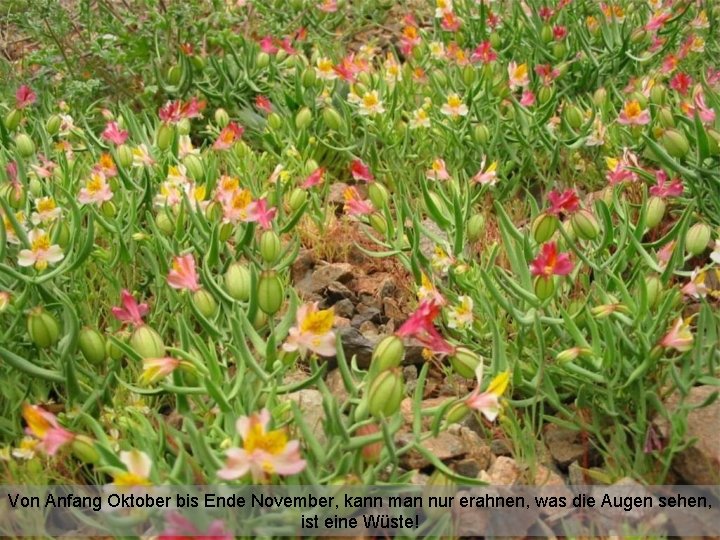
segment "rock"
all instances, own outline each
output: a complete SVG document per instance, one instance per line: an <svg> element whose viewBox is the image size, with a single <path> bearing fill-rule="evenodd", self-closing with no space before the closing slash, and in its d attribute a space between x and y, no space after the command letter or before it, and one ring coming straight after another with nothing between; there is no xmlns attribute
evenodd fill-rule
<svg viewBox="0 0 720 540"><path fill-rule="evenodd" d="M351 326L337 329L337 333L340 337L346 359L349 363L354 355L357 357L358 366L364 369L369 367L373 351L378 339L373 338L372 340L365 336L355 327Z"/></svg>
<svg viewBox="0 0 720 540"><path fill-rule="evenodd" d="M323 407L323 399L322 395L318 390L312 389L303 389L296 392L294 392L280 398L281 401L294 401L303 413L303 417L309 428L313 433L321 445L327 444L327 439L324 428L325 413Z"/></svg>
<svg viewBox="0 0 720 540"><path fill-rule="evenodd" d="M413 399L409 397L402 400L400 407L400 411L407 426L412 426L415 414L413 406ZM426 409L439 407L452 398L446 397L437 397L423 400L421 404L421 409L425 410ZM430 429L432 422L432 417L428 416L424 416L422 421L423 429L426 430Z"/></svg>
<svg viewBox="0 0 720 540"><path fill-rule="evenodd" d="M492 465L494 458L490 446L476 432L469 428L458 424L454 424L449 427L448 431L459 436L468 450L467 454L467 458L472 460L478 465L478 472L482 470L486 470ZM478 473L471 476L476 477Z"/></svg>
<svg viewBox="0 0 720 540"><path fill-rule="evenodd" d="M508 440L502 439L495 439L491 441L490 445L492 453L496 456L503 456L507 457L512 455L512 449L510 444Z"/></svg>
<svg viewBox="0 0 720 540"><path fill-rule="evenodd" d="M365 304L379 310L382 306L382 299L392 295L396 288L395 280L389 273L383 272L377 272L372 274L356 276L354 287L360 301Z"/></svg>
<svg viewBox="0 0 720 540"><path fill-rule="evenodd" d="M357 314L352 319L352 325L358 328L365 322L382 323L381 314L379 309L360 303L356 307Z"/></svg>
<svg viewBox="0 0 720 540"><path fill-rule="evenodd" d="M710 406L695 409L689 412L687 418L687 430L685 436L689 439L693 438L697 439L696 443L675 456L673 463L673 469L687 483L695 485L713 485L720 484L720 400L716 400ZM675 416L681 404L695 406L702 404L714 393L719 389L715 387L707 385L692 388L688 396L683 400L677 391L665 400L668 415ZM668 438L670 434L670 426L664 418L657 418L654 423L664 438Z"/></svg>
<svg viewBox="0 0 720 540"><path fill-rule="evenodd" d="M533 480L533 486L544 487L556 487L565 486L565 482L561 475L547 467L542 465L540 465L536 468Z"/></svg>
<svg viewBox="0 0 720 540"><path fill-rule="evenodd" d="M343 404L349 398L349 394L345 386L341 373L339 369L332 369L326 377L325 382L330 392L337 400L338 404Z"/></svg>
<svg viewBox="0 0 720 540"><path fill-rule="evenodd" d="M345 203L344 192L349 186L345 183L341 182L335 182L330 185L328 196L328 203L333 204L337 206L341 209L343 208Z"/></svg>
<svg viewBox="0 0 720 540"><path fill-rule="evenodd" d="M417 369L413 364L408 366L404 366L402 371L406 386L406 390L409 395L413 395L417 385L417 381L418 373Z"/></svg>
<svg viewBox="0 0 720 540"><path fill-rule="evenodd" d="M336 329L351 327L351 323L350 319L336 315L334 321L334 325Z"/></svg>
<svg viewBox="0 0 720 540"><path fill-rule="evenodd" d="M352 300L354 298L354 294L347 286L335 280L334 282L330 283L324 291L324 295L328 303L333 304L343 299L348 299Z"/></svg>
<svg viewBox="0 0 720 540"><path fill-rule="evenodd" d="M315 264L315 258L313 252L307 249L301 249L299 252L297 257L292 265L291 272L293 282L297 283L307 277L311 272Z"/></svg>
<svg viewBox="0 0 720 540"><path fill-rule="evenodd" d="M578 442L579 436L579 432L559 427L550 423L545 429L544 439L547 446L553 459L561 468L566 469L572 462L581 460L585 454L585 447Z"/></svg>
<svg viewBox="0 0 720 540"><path fill-rule="evenodd" d="M344 298L334 304L334 311L337 316L339 316L350 319L352 318L355 311L355 308L351 300Z"/></svg>
<svg viewBox="0 0 720 540"><path fill-rule="evenodd" d="M476 478L479 473L481 469L478 464L474 459L464 459L457 462L453 465L453 470L458 474L470 478Z"/></svg>
<svg viewBox="0 0 720 540"><path fill-rule="evenodd" d="M589 478L586 474L584 469L581 467L577 461L570 463L568 470L568 480L570 485L589 485L592 483L588 481Z"/></svg>
<svg viewBox="0 0 720 540"><path fill-rule="evenodd" d="M465 455L467 450L461 438L446 431L441 433L435 438L426 439L422 444L423 448L440 460L444 461ZM400 458L401 466L407 469L422 469L432 464L426 457L415 450L411 450ZM397 435L397 440L398 444L403 445L408 444L412 438L412 434L406 434Z"/></svg>
<svg viewBox="0 0 720 540"><path fill-rule="evenodd" d="M376 325L370 321L365 321L359 326L359 330L362 334L370 339L373 339L378 336L378 329Z"/></svg>
<svg viewBox="0 0 720 540"><path fill-rule="evenodd" d="M299 294L305 299L316 297L324 292L329 286L335 282L342 284L349 282L353 276L353 266L346 263L332 263L317 267L294 284Z"/></svg>
<svg viewBox="0 0 720 540"><path fill-rule="evenodd" d="M478 478L492 485L514 485L519 483L523 474L523 470L514 459L500 455L493 463L487 471L482 471Z"/></svg>
<svg viewBox="0 0 720 540"><path fill-rule="evenodd" d="M386 318L389 319L398 325L405 321L408 315L404 313L401 309L397 300L391 297L383 297L382 303L383 307L383 313Z"/></svg>

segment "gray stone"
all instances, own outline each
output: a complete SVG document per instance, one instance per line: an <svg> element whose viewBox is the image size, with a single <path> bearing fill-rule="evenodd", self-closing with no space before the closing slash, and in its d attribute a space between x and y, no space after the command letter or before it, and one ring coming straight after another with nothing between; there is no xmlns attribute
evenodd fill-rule
<svg viewBox="0 0 720 540"><path fill-rule="evenodd" d="M303 389L280 397L280 401L294 401L303 413L303 417L308 426L321 445L327 444L327 439L324 428L325 413L323 407L323 399L322 395L318 390L312 389Z"/></svg>
<svg viewBox="0 0 720 540"><path fill-rule="evenodd" d="M339 316L350 319L352 318L355 311L355 308L351 300L344 298L334 304L334 311L337 316Z"/></svg>

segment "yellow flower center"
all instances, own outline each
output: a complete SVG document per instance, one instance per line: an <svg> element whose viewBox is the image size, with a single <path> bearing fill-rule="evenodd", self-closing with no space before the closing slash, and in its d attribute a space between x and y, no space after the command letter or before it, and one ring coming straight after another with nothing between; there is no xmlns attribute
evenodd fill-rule
<svg viewBox="0 0 720 540"><path fill-rule="evenodd" d="M374 92L367 92L363 97L363 105L367 108L371 108L375 106L379 103L379 100L377 96Z"/></svg>
<svg viewBox="0 0 720 540"><path fill-rule="evenodd" d="M514 78L519 79L523 78L527 76L527 66L526 64L522 64L518 66L515 69L513 74Z"/></svg>
<svg viewBox="0 0 720 540"><path fill-rule="evenodd" d="M104 186L103 185L103 180L101 176L96 174L93 174L87 184L87 188L86 188L89 193L94 194L102 190Z"/></svg>
<svg viewBox="0 0 720 540"><path fill-rule="evenodd" d="M221 182L221 191L233 191L239 188L239 182L238 178L234 177L224 176Z"/></svg>
<svg viewBox="0 0 720 540"><path fill-rule="evenodd" d="M114 167L114 163L112 158L109 154L105 153L103 154L102 154L99 160L99 163L103 169L111 169Z"/></svg>
<svg viewBox="0 0 720 540"><path fill-rule="evenodd" d="M52 198L46 197L38 200L37 205L37 209L39 213L50 212L56 208L56 204Z"/></svg>
<svg viewBox="0 0 720 540"><path fill-rule="evenodd" d="M334 313L332 309L327 309L309 313L300 324L300 330L304 333L310 333L320 335L325 334L331 330L334 322Z"/></svg>
<svg viewBox="0 0 720 540"><path fill-rule="evenodd" d="M32 251L37 252L43 250L48 250L51 244L49 236L44 233L35 238L32 242Z"/></svg>
<svg viewBox="0 0 720 540"><path fill-rule="evenodd" d="M462 103L461 99L457 95L453 94L453 95L449 96L447 101L448 105L452 108L459 108Z"/></svg>
<svg viewBox="0 0 720 540"><path fill-rule="evenodd" d="M327 73L332 72L333 68L333 66L332 62L328 59L320 59L318 62L318 69L322 72Z"/></svg>
<svg viewBox="0 0 720 540"><path fill-rule="evenodd" d="M250 192L247 190L241 189L233 196L232 203L232 207L235 209L244 209L251 203L252 199Z"/></svg>
<svg viewBox="0 0 720 540"><path fill-rule="evenodd" d="M148 486L152 484L149 480L138 475L130 472L119 472L114 475L114 485L119 486L125 486L129 487L138 486Z"/></svg>
<svg viewBox="0 0 720 540"><path fill-rule="evenodd" d="M287 436L283 430L275 430L266 432L261 424L256 423L252 425L247 436L243 442L244 449L249 453L257 450L261 450L273 455L279 455L285 450L287 443Z"/></svg>
<svg viewBox="0 0 720 540"><path fill-rule="evenodd" d="M628 117L633 118L637 117L642 113L642 109L638 101L634 100L625 105L625 113Z"/></svg>

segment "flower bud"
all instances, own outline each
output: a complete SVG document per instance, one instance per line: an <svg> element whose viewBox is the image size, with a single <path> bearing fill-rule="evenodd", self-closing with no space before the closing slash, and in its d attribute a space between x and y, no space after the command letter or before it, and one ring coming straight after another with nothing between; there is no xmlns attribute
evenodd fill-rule
<svg viewBox="0 0 720 540"><path fill-rule="evenodd" d="M379 233L383 235L387 234L387 224L385 219L378 213L374 213L369 216L369 221L374 230Z"/></svg>
<svg viewBox="0 0 720 540"><path fill-rule="evenodd" d="M499 33L497 32L492 32L489 37L489 40L491 44L493 49L497 49L501 48L502 44L502 39Z"/></svg>
<svg viewBox="0 0 720 540"><path fill-rule="evenodd" d="M710 241L712 232L710 227L703 223L695 223L687 232L685 238L685 247L688 253L694 256L699 255L705 251Z"/></svg>
<svg viewBox="0 0 720 540"><path fill-rule="evenodd" d="M539 89L538 95L538 99L539 103L544 104L548 102L553 97L554 93L553 88L549 86L544 86Z"/></svg>
<svg viewBox="0 0 720 540"><path fill-rule="evenodd" d="M183 118L176 123L177 133L181 136L186 136L190 134L191 128L191 121L187 118Z"/></svg>
<svg viewBox="0 0 720 540"><path fill-rule="evenodd" d="M165 346L161 337L155 330L147 325L142 325L135 329L129 340L130 345L137 354L144 358L161 358L165 356Z"/></svg>
<svg viewBox="0 0 720 540"><path fill-rule="evenodd" d="M570 127L576 130L582 126L583 120L583 116L582 112L578 107L574 105L570 105L565 107L563 116Z"/></svg>
<svg viewBox="0 0 720 540"><path fill-rule="evenodd" d="M174 130L172 126L165 123L159 125L156 136L156 143L158 148L162 151L164 151L168 149L172 143L174 135Z"/></svg>
<svg viewBox="0 0 720 540"><path fill-rule="evenodd" d="M120 360L123 356L123 352L112 340L108 339L106 342L106 356L115 361ZM117 336L123 339L127 336L123 336L120 334Z"/></svg>
<svg viewBox="0 0 720 540"><path fill-rule="evenodd" d="M574 347L562 351L556 355L556 361L561 364L567 362L573 361L583 354L586 354L587 350L579 347Z"/></svg>
<svg viewBox="0 0 720 540"><path fill-rule="evenodd" d="M89 327L85 327L80 332L78 338L78 346L83 356L89 363L97 365L102 363L105 359L107 354L106 349L105 337L96 329Z"/></svg>
<svg viewBox="0 0 720 540"><path fill-rule="evenodd" d="M404 356L405 348L401 339L393 335L385 338L377 344L373 352L371 360L371 366L379 372L387 370L399 366Z"/></svg>
<svg viewBox="0 0 720 540"><path fill-rule="evenodd" d="M556 42L553 46L553 55L556 60L562 60L567 54L567 47L564 43L560 42Z"/></svg>
<svg viewBox="0 0 720 540"><path fill-rule="evenodd" d="M490 133L489 129L486 125L482 124L477 124L474 129L474 135L475 141L479 144L483 146L487 144L490 138Z"/></svg>
<svg viewBox="0 0 720 540"><path fill-rule="evenodd" d="M36 148L34 142L28 135L24 133L19 133L15 138L15 145L18 152L21 157L27 158L31 157L35 152Z"/></svg>
<svg viewBox="0 0 720 540"><path fill-rule="evenodd" d="M710 128L707 129L709 152L710 156L716 156L720 154L720 132Z"/></svg>
<svg viewBox="0 0 720 540"><path fill-rule="evenodd" d="M131 166L133 162L133 156L131 148L127 144L122 144L117 148L116 153L116 157L117 163L120 167L127 168Z"/></svg>
<svg viewBox="0 0 720 540"><path fill-rule="evenodd" d="M466 86L471 86L474 82L476 77L475 68L471 64L467 64L464 68L462 72L463 81Z"/></svg>
<svg viewBox="0 0 720 540"><path fill-rule="evenodd" d="M303 130L310 126L312 122L312 111L307 107L303 107L297 114L295 118L295 125L298 130Z"/></svg>
<svg viewBox="0 0 720 540"><path fill-rule="evenodd" d="M546 44L548 44L552 42L554 38L553 31L551 26L547 24L545 24L541 30L541 37L542 41Z"/></svg>
<svg viewBox="0 0 720 540"><path fill-rule="evenodd" d="M220 228L219 235L219 239L221 242L225 242L228 240L235 230L234 225L228 222L229 223L223 223Z"/></svg>
<svg viewBox="0 0 720 540"><path fill-rule="evenodd" d="M263 311L257 309L254 320L252 321L252 325L254 329L258 330L264 326L267 323L268 317Z"/></svg>
<svg viewBox="0 0 720 540"><path fill-rule="evenodd" d="M652 196L648 202L646 217L646 225L649 231L650 230L656 227L662 220L664 216L666 208L666 202L660 197L656 196Z"/></svg>
<svg viewBox="0 0 720 540"><path fill-rule="evenodd" d="M51 314L40 307L32 309L27 320L27 328L31 341L37 346L41 348L49 348L57 342L59 336L60 330L58 322Z"/></svg>
<svg viewBox="0 0 720 540"><path fill-rule="evenodd" d="M475 372L481 361L480 357L469 349L462 347L458 347L455 352L450 358L450 362L455 372L461 376L468 379L473 379L475 376Z"/></svg>
<svg viewBox="0 0 720 540"><path fill-rule="evenodd" d="M593 102L597 107L601 107L606 104L607 98L607 91L604 87L600 87L594 92L593 97Z"/></svg>
<svg viewBox="0 0 720 540"><path fill-rule="evenodd" d="M49 230L50 238L52 239L52 243L55 243L63 249L65 249L69 244L71 234L70 229L68 225L65 221L56 221L50 226Z"/></svg>
<svg viewBox="0 0 720 540"><path fill-rule="evenodd" d="M305 202L307 198L307 192L300 188L295 188L291 193L289 199L289 205L292 211L298 211Z"/></svg>
<svg viewBox="0 0 720 540"><path fill-rule="evenodd" d="M268 230L263 233L260 239L259 247L260 253L264 261L268 264L274 263L280 255L281 251L281 242L279 236L274 231Z"/></svg>
<svg viewBox="0 0 720 540"><path fill-rule="evenodd" d="M376 417L389 417L396 413L399 409L400 405L405 393L405 386L399 368L395 368L380 372L370 386L368 393L368 409L371 414Z"/></svg>
<svg viewBox="0 0 720 540"><path fill-rule="evenodd" d="M8 131L14 131L18 126L22 118L22 114L20 110L16 109L11 109L7 114L4 119L4 124Z"/></svg>
<svg viewBox="0 0 720 540"><path fill-rule="evenodd" d="M485 229L485 220L483 214L474 214L468 221L466 227L467 237L470 242L475 242L480 239Z"/></svg>
<svg viewBox="0 0 720 540"><path fill-rule="evenodd" d="M366 463L378 463L383 447L382 441L375 441L377 442L367 444L361 448L361 456ZM373 435L380 432L380 430L377 424L368 424L358 428L355 433L359 436L364 436Z"/></svg>
<svg viewBox="0 0 720 540"><path fill-rule="evenodd" d="M536 276L534 283L534 291L537 298L541 300L545 300L549 298L554 294L555 290L555 285L554 280L552 276Z"/></svg>
<svg viewBox="0 0 720 540"><path fill-rule="evenodd" d="M653 307L657 306L661 296L663 287L660 279L656 276L649 276L644 279L644 284L646 291L648 302L648 307Z"/></svg>
<svg viewBox="0 0 720 540"><path fill-rule="evenodd" d="M384 208L387 204L389 199L389 195L387 189L379 182L376 181L371 183L368 189L368 194L370 199L372 203L375 208L380 209Z"/></svg>
<svg viewBox="0 0 720 540"><path fill-rule="evenodd" d="M532 235L535 241L539 244L547 242L553 235L557 229L558 221L556 216L548 213L542 213L535 218L532 224L531 229Z"/></svg>
<svg viewBox="0 0 720 540"><path fill-rule="evenodd" d="M182 75L182 71L181 67L177 65L173 65L168 69L166 79L169 85L176 86L181 82Z"/></svg>
<svg viewBox="0 0 720 540"><path fill-rule="evenodd" d="M94 445L94 441L85 435L76 435L73 439L71 445L73 453L81 462L88 464L95 464L99 462L100 456Z"/></svg>
<svg viewBox="0 0 720 540"><path fill-rule="evenodd" d="M593 213L586 209L581 209L573 214L571 221L571 225L575 233L579 238L587 240L594 240L598 235L600 231L599 225Z"/></svg>
<svg viewBox="0 0 720 540"><path fill-rule="evenodd" d="M213 317L216 313L219 306L211 293L204 289L199 289L193 293L192 298L193 303L200 313L207 318Z"/></svg>
<svg viewBox="0 0 720 540"><path fill-rule="evenodd" d="M261 276L259 282L257 291L258 305L263 312L268 315L274 315L282 306L284 298L284 288L281 280L276 271L265 271Z"/></svg>
<svg viewBox="0 0 720 540"><path fill-rule="evenodd" d="M155 218L156 225L161 232L166 235L169 236L173 234L175 230L175 225L172 219L166 211L160 211Z"/></svg>
<svg viewBox="0 0 720 540"><path fill-rule="evenodd" d="M215 123L221 128L225 127L229 124L230 120L229 115L226 110L222 108L218 108L214 114Z"/></svg>
<svg viewBox="0 0 720 540"><path fill-rule="evenodd" d="M273 112L268 115L268 119L267 121L270 128L274 130L278 130L282 127L283 123L282 119L277 113Z"/></svg>
<svg viewBox="0 0 720 540"><path fill-rule="evenodd" d="M183 163L188 173L188 176L197 182L201 182L203 179L205 174L204 165L202 159L197 155L193 154L189 154L184 158Z"/></svg>
<svg viewBox="0 0 720 540"><path fill-rule="evenodd" d="M239 263L232 263L224 275L224 281L225 287L229 295L233 298L240 301L248 301L250 297L251 283L251 277L250 270L245 266Z"/></svg>
<svg viewBox="0 0 720 540"><path fill-rule="evenodd" d="M28 182L28 187L31 194L36 198L42 197L43 193L43 184L33 175Z"/></svg>
<svg viewBox="0 0 720 540"><path fill-rule="evenodd" d="M342 128L343 124L342 118L336 109L332 107L326 107L323 111L322 115L325 124L327 128L331 130L338 131Z"/></svg>
<svg viewBox="0 0 720 540"><path fill-rule="evenodd" d="M447 85L447 77L444 71L440 69L438 69L433 72L431 76L434 82L441 88L445 88Z"/></svg>
<svg viewBox="0 0 720 540"><path fill-rule="evenodd" d="M117 213L116 205L111 201L105 201L101 204L100 208L103 215L108 218L114 218Z"/></svg>
<svg viewBox="0 0 720 540"><path fill-rule="evenodd" d="M463 421L471 411L471 410L466 404L463 400L459 400L447 410L445 417L445 424L447 425L455 423L459 423Z"/></svg>
<svg viewBox="0 0 720 540"><path fill-rule="evenodd" d="M663 105L665 102L666 93L666 89L664 85L660 84L655 84L652 88L650 92L650 100L652 104L659 105Z"/></svg>
<svg viewBox="0 0 720 540"><path fill-rule="evenodd" d="M314 68L309 67L304 70L302 77L302 85L306 88L310 88L314 86L317 78L316 72Z"/></svg>
<svg viewBox="0 0 720 540"><path fill-rule="evenodd" d="M46 130L48 134L52 137L58 133L62 122L59 115L51 115L46 122Z"/></svg>
<svg viewBox="0 0 720 540"><path fill-rule="evenodd" d="M659 108L658 118L661 126L665 128L670 128L675 127L676 123L675 122L674 117L670 109L666 107Z"/></svg>
<svg viewBox="0 0 720 540"><path fill-rule="evenodd" d="M268 53L261 51L257 54L256 59L256 64L259 69L264 69L269 65L270 61L270 57Z"/></svg>
<svg viewBox="0 0 720 540"><path fill-rule="evenodd" d="M681 158L687 154L689 150L689 142L683 133L675 129L667 129L661 137L661 142L666 150L672 157Z"/></svg>

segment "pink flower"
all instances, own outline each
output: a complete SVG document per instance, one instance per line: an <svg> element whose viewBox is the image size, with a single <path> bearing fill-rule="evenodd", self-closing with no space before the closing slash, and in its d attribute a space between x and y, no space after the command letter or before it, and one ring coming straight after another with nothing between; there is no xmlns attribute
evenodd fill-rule
<svg viewBox="0 0 720 540"><path fill-rule="evenodd" d="M317 5L318 9L326 13L335 13L338 9L337 0L323 0L321 4Z"/></svg>
<svg viewBox="0 0 720 540"><path fill-rule="evenodd" d="M323 182L324 178L325 169L322 167L317 167L304 181L300 187L303 189L307 189L311 187L315 186Z"/></svg>
<svg viewBox="0 0 720 540"><path fill-rule="evenodd" d="M183 255L175 257L172 264L172 268L169 273L167 279L168 283L172 288L194 292L198 291L201 287L198 280L194 258L192 254Z"/></svg>
<svg viewBox="0 0 720 540"><path fill-rule="evenodd" d="M124 144L130 134L125 130L121 130L116 122L112 121L107 123L106 127L101 136L106 140L116 145Z"/></svg>
<svg viewBox="0 0 720 540"><path fill-rule="evenodd" d="M530 90L525 90L522 95L520 102L520 104L526 107L532 106L534 104L536 99L534 93Z"/></svg>
<svg viewBox="0 0 720 540"><path fill-rule="evenodd" d="M670 12L663 11L656 14L652 17L645 27L645 30L652 32L656 31L662 28L667 21L671 16Z"/></svg>
<svg viewBox="0 0 720 540"><path fill-rule="evenodd" d="M572 189L569 189L562 192L552 190L547 196L548 201L550 204L549 212L555 215L563 213L567 214L576 212L580 207L580 201L576 191Z"/></svg>
<svg viewBox="0 0 720 540"><path fill-rule="evenodd" d="M680 352L686 352L692 349L693 347L694 338L689 326L688 322L679 317L672 327L659 343L659 345L665 348L672 348Z"/></svg>
<svg viewBox="0 0 720 540"><path fill-rule="evenodd" d="M121 301L122 307L113 307L111 311L114 317L125 324L132 324L136 326L141 326L144 324L143 317L148 313L149 309L146 303L139 304L128 290L124 289L121 293Z"/></svg>
<svg viewBox="0 0 720 540"><path fill-rule="evenodd" d="M555 25L553 28L553 36L556 41L561 41L567 37L568 33L568 31L566 27L559 25Z"/></svg>
<svg viewBox="0 0 720 540"><path fill-rule="evenodd" d="M224 523L220 519L213 520L205 531L201 531L188 519L177 512L172 512L167 514L165 521L166 528L158 537L159 540L186 540L192 538L204 540L214 539L217 540L234 540L235 536L226 530Z"/></svg>
<svg viewBox="0 0 720 540"><path fill-rule="evenodd" d="M351 163L350 167L350 171L353 178L357 181L373 182L374 178L370 169L362 160L358 159L354 159Z"/></svg>
<svg viewBox="0 0 720 540"><path fill-rule="evenodd" d="M61 446L70 442L75 438L74 434L60 426L55 415L38 406L27 404L23 404L22 414L27 424L26 433L37 438L40 442L39 447L46 453L51 456L55 454Z"/></svg>
<svg viewBox="0 0 720 540"><path fill-rule="evenodd" d="M244 131L243 127L234 122L230 122L220 133L212 148L216 150L225 150L231 148L234 143L243 135Z"/></svg>
<svg viewBox="0 0 720 540"><path fill-rule="evenodd" d="M36 102L37 96L27 85L21 85L16 92L15 96L17 109L22 109L31 105Z"/></svg>
<svg viewBox="0 0 720 540"><path fill-rule="evenodd" d="M610 158L606 158L606 162L608 166L609 171L605 177L610 185L616 185L625 182L635 182L638 178L637 174L630 167L640 168L635 154L626 148L621 159Z"/></svg>
<svg viewBox="0 0 720 540"><path fill-rule="evenodd" d="M164 122L173 124L185 119L197 118L202 116L201 112L205 107L205 101L199 101L195 96L190 101L184 103L179 100L173 101L169 101L158 112L159 118Z"/></svg>
<svg viewBox="0 0 720 540"><path fill-rule="evenodd" d="M511 91L519 87L526 87L529 83L528 66L524 63L519 65L514 61L509 63L508 68L509 84Z"/></svg>
<svg viewBox="0 0 720 540"><path fill-rule="evenodd" d="M472 181L483 185L494 186L497 182L497 168L498 164L495 160L486 167L487 156L483 156L479 171L473 176Z"/></svg>
<svg viewBox="0 0 720 540"><path fill-rule="evenodd" d="M657 253L657 259L660 267L663 269L666 267L672 256L674 251L675 245L675 241L671 241L662 247Z"/></svg>
<svg viewBox="0 0 720 540"><path fill-rule="evenodd" d="M143 371L139 378L140 384L147 385L155 383L163 379L172 373L176 369L184 363L180 360L172 357L164 357L160 358L147 358L143 359Z"/></svg>
<svg viewBox="0 0 720 540"><path fill-rule="evenodd" d="M476 370L477 386L473 392L465 399L465 405L471 409L478 411L486 417L489 422L493 422L497 418L500 408L499 403L499 399L505 391L508 385L510 377L510 373L506 371L498 374L490 383L485 391L480 392L483 376L483 365L481 361Z"/></svg>
<svg viewBox="0 0 720 540"><path fill-rule="evenodd" d="M318 310L318 302L306 304L297 309L297 325L290 329L287 340L283 345L283 349L289 352L299 351L302 355L310 351L321 356L331 357L336 355L336 338L332 329L334 324L334 312L332 308L323 310Z"/></svg>
<svg viewBox="0 0 720 540"><path fill-rule="evenodd" d="M100 205L105 202L110 201L113 197L112 189L108 183L104 174L98 170L94 170L86 182L85 187L81 188L78 197L78 201L82 204L95 204Z"/></svg>
<svg viewBox="0 0 720 540"><path fill-rule="evenodd" d="M699 92L695 95L694 102L694 107L689 105L683 107L686 111L687 116L693 117L696 111L702 123L707 124L711 124L715 121L716 115L714 109L708 107L705 102L703 92Z"/></svg>
<svg viewBox="0 0 720 540"><path fill-rule="evenodd" d="M435 327L433 321L440 313L442 305L436 297L429 297L421 302L416 310L401 326L396 332L395 335L402 338L415 338L425 347L437 354L454 354L455 348L442 337Z"/></svg>
<svg viewBox="0 0 720 540"><path fill-rule="evenodd" d="M447 12L442 16L441 23L441 27L446 31L455 32L459 30L462 24L462 20L453 12Z"/></svg>
<svg viewBox="0 0 720 540"><path fill-rule="evenodd" d="M271 229L273 220L277 212L277 208L273 207L269 209L266 198L262 198L252 203L248 206L248 214L247 221L259 223L262 228L266 230Z"/></svg>
<svg viewBox="0 0 720 540"><path fill-rule="evenodd" d="M682 95L686 95L689 89L693 82L692 78L684 72L680 72L675 75L672 79L670 83L670 87L677 91Z"/></svg>
<svg viewBox="0 0 720 540"><path fill-rule="evenodd" d="M677 177L672 180L673 181L668 182L668 175L663 170L659 169L655 172L655 176L657 184L651 187L649 191L651 195L664 198L669 197L676 197L682 195L684 188L681 179Z"/></svg>
<svg viewBox="0 0 720 540"><path fill-rule="evenodd" d="M268 431L268 425L271 417L268 409L264 409L248 417L240 417L236 423L236 429L243 442L243 446L229 449L225 466L217 472L217 476L224 480L233 480L241 478L250 473L255 483L266 481L268 475L276 474L285 476L297 474L303 471L306 466L306 461L301 458L298 440L288 441L285 430L276 430Z"/></svg>
<svg viewBox="0 0 720 540"><path fill-rule="evenodd" d="M555 79L559 76L559 71L555 69L549 64L540 64L535 66L534 70L537 76L541 78L543 85L548 86Z"/></svg>
<svg viewBox="0 0 720 540"><path fill-rule="evenodd" d="M262 38L259 43L261 51L268 54L272 55L277 53L279 49L275 46L273 37L268 35Z"/></svg>
<svg viewBox="0 0 720 540"><path fill-rule="evenodd" d="M281 40L280 45L280 47L283 51L289 55L297 54L297 50L293 47L292 43L292 39L289 37L285 37Z"/></svg>
<svg viewBox="0 0 720 540"><path fill-rule="evenodd" d="M618 117L618 123L625 125L645 125L649 123L651 119L649 110L643 109L637 100L631 100L625 104L621 112Z"/></svg>
<svg viewBox="0 0 720 540"><path fill-rule="evenodd" d="M493 49L490 41L484 41L477 46L471 57L471 62L481 62L484 64L489 64L497 59L497 53Z"/></svg>
<svg viewBox="0 0 720 540"><path fill-rule="evenodd" d="M556 242L548 242L543 245L540 252L530 265L530 269L533 276L539 276L550 277L554 275L562 276L567 275L573 270L574 266L567 253L558 253Z"/></svg>
<svg viewBox="0 0 720 540"><path fill-rule="evenodd" d="M258 95L255 100L255 106L260 110L268 114L272 113L272 104L266 96Z"/></svg>
<svg viewBox="0 0 720 540"><path fill-rule="evenodd" d="M427 178L433 180L437 180L441 181L448 180L450 176L447 170L445 161L439 158L434 160L430 169L426 173Z"/></svg>
<svg viewBox="0 0 720 540"><path fill-rule="evenodd" d="M343 194L345 202L344 208L345 212L351 215L366 215L371 214L374 210L370 202L362 199L359 193L355 187L350 186L345 189Z"/></svg>

